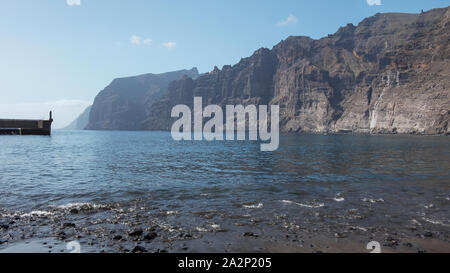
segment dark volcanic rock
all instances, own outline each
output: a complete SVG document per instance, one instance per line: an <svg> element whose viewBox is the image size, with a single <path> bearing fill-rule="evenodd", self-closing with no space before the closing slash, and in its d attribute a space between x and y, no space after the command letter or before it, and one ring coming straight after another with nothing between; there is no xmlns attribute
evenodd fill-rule
<svg viewBox="0 0 450 273"><path fill-rule="evenodd" d="M283 131L304 132L412 133L417 134L448 134L450 130L449 124L450 116L450 8L441 8L418 14L406 14L396 13L378 14L364 20L356 26L350 24L341 28L333 35L317 40L306 37L290 37L270 49L259 49L251 57L243 59L234 66L224 66L221 70L216 68L211 72L200 76L195 80L187 77L169 84L168 91L155 101L145 114L141 113L135 115L137 121L144 120L139 127L148 130L169 130L175 119L170 117L172 107L178 104L185 104L192 107L194 96L202 96L204 104L217 104L223 106L229 104L275 104L280 106L280 127Z"/></svg>
<svg viewBox="0 0 450 273"><path fill-rule="evenodd" d="M242 235L245 237L258 237L258 235L257 235L252 232L246 232Z"/></svg>
<svg viewBox="0 0 450 273"><path fill-rule="evenodd" d="M136 229L128 233L129 236L141 236L143 234L143 230L141 229Z"/></svg>
<svg viewBox="0 0 450 273"><path fill-rule="evenodd" d="M79 212L79 210L75 208L72 208L70 211L71 214L78 214Z"/></svg>
<svg viewBox="0 0 450 273"><path fill-rule="evenodd" d="M66 233L63 231L61 231L57 233L57 237L61 240L65 240L66 238Z"/></svg>
<svg viewBox="0 0 450 273"><path fill-rule="evenodd" d="M121 235L117 235L113 237L113 240L121 240L123 237Z"/></svg>
<svg viewBox="0 0 450 273"><path fill-rule="evenodd" d="M408 242L404 243L403 245L410 248L414 246L410 243Z"/></svg>
<svg viewBox="0 0 450 273"><path fill-rule="evenodd" d="M390 237L389 236L386 240L386 241L383 245L383 246L394 247L395 247L399 245L399 241L397 239Z"/></svg>
<svg viewBox="0 0 450 273"><path fill-rule="evenodd" d="M145 247L140 246L135 246L132 250L131 252L134 253L144 253L148 251L144 248Z"/></svg>
<svg viewBox="0 0 450 273"><path fill-rule="evenodd" d="M73 223L67 222L68 223L63 223L62 227L64 228L75 227L77 226Z"/></svg>
<svg viewBox="0 0 450 273"><path fill-rule="evenodd" d="M5 230L9 229L9 225L5 224L0 224L0 228L5 229Z"/></svg>
<svg viewBox="0 0 450 273"><path fill-rule="evenodd" d="M196 68L189 70L183 70L159 74L146 74L138 76L115 79L102 91L97 95L89 115L89 122L85 129L94 130L144 130L143 123L150 113L153 102L166 92L169 84L172 81L181 79L185 75L194 78L198 77L198 72Z"/></svg>
<svg viewBox="0 0 450 273"><path fill-rule="evenodd" d="M147 234L144 236L145 241L146 240L152 240L156 238L157 237L157 233L155 232L151 232Z"/></svg>
<svg viewBox="0 0 450 273"><path fill-rule="evenodd" d="M343 233L335 233L335 237L338 238L347 238L348 237L347 234Z"/></svg>

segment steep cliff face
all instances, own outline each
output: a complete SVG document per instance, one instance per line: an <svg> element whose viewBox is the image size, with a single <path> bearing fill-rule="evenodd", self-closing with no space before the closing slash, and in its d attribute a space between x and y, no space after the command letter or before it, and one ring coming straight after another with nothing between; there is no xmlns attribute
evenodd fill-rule
<svg viewBox="0 0 450 273"><path fill-rule="evenodd" d="M89 123L85 128L91 130L143 130L142 124L149 112L154 101L161 97L161 95L165 93L170 82L181 79L184 75L193 78L198 77L198 70L194 68L190 70L183 70L159 74L146 74L138 76L122 78L116 79L96 96L89 117Z"/></svg>
<svg viewBox="0 0 450 273"><path fill-rule="evenodd" d="M275 54L271 51L267 49L259 49L252 57L243 59L236 66L226 66L220 71L217 67L211 72L201 76L195 80L185 77L179 81L175 81L170 84L167 93L153 104L152 109L147 119L143 124L145 129L152 130L169 130L173 121L170 117L172 106L179 104L184 104L192 106L194 95L203 97L203 104L216 104L220 105L235 104L268 104L273 96L273 76L275 72L277 60Z"/></svg>
<svg viewBox="0 0 450 273"><path fill-rule="evenodd" d="M283 131L300 132L338 132L385 133L419 133L440 134L449 133L450 105L450 7L419 14L378 14L364 20L357 26L349 25L341 28L333 35L317 40L306 37L289 37L271 49L259 49L251 57L243 59L235 66L224 66L221 70L217 69L194 80L186 77L169 85L168 91L155 101L142 124L142 129L153 130L169 130L173 121L170 117L172 106L179 104L193 105L193 96L202 96L204 104L275 104L280 105L280 127Z"/></svg>

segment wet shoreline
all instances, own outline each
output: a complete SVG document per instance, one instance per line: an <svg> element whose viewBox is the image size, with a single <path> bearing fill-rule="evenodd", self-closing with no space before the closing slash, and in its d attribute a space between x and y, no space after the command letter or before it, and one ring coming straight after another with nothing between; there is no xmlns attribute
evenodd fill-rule
<svg viewBox="0 0 450 273"><path fill-rule="evenodd" d="M3 213L0 219L0 252L46 252L51 253L70 252L66 247L69 242L76 241L80 243L81 252L103 253L160 252L178 253L207 252L256 253L260 252L279 253L368 253L367 244L372 241L380 242L381 252L394 253L450 252L450 235L448 228L424 221L407 223L401 230L385 225L374 225L370 227L356 226L349 222L341 225L331 224L327 221L290 221L288 215L278 215L272 220L253 215L253 211L262 209L261 205L248 205L249 215L229 215L207 212L184 215L176 211L168 211L155 208L151 210L143 204L136 204L125 209L117 204L109 205L94 205L86 203L65 206L53 207L48 211L35 211L30 213L16 214ZM318 219L327 215L327 207L308 207ZM199 216L204 220L193 225L183 224L184 219ZM358 219L359 213L349 211L347 216Z"/></svg>

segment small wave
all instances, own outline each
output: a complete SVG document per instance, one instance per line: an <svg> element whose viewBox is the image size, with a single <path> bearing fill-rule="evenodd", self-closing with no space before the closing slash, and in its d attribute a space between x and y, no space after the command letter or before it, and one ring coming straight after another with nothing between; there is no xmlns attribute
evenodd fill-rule
<svg viewBox="0 0 450 273"><path fill-rule="evenodd" d="M357 230L360 230L364 232L367 232L369 230L367 228L356 226L351 226L350 228Z"/></svg>
<svg viewBox="0 0 450 273"><path fill-rule="evenodd" d="M333 200L337 202L342 202L346 200L344 199L346 198L342 197L342 193L340 192L339 191L333 199Z"/></svg>
<svg viewBox="0 0 450 273"><path fill-rule="evenodd" d="M424 208L429 209L434 207L434 204L430 204L428 205L424 205Z"/></svg>
<svg viewBox="0 0 450 273"><path fill-rule="evenodd" d="M201 227L196 227L195 229L199 232L207 232L209 231L205 228Z"/></svg>
<svg viewBox="0 0 450 273"><path fill-rule="evenodd" d="M86 211L98 209L106 209L111 208L107 205L103 205L90 203L69 203L65 205L56 206L56 209L63 210L65 211L75 209L83 211Z"/></svg>
<svg viewBox="0 0 450 273"><path fill-rule="evenodd" d="M445 226L446 227L450 227L450 225L442 222L443 221L435 220L423 217L422 219L427 222L432 224Z"/></svg>
<svg viewBox="0 0 450 273"><path fill-rule="evenodd" d="M35 210L37 211L32 211L28 213L20 214L17 216L24 217L44 217L49 216L54 214L54 213L46 211L45 211Z"/></svg>
<svg viewBox="0 0 450 273"><path fill-rule="evenodd" d="M173 215L178 214L178 211L174 210L176 211L171 210L169 211L165 211L164 214L167 215Z"/></svg>
<svg viewBox="0 0 450 273"><path fill-rule="evenodd" d="M26 212L28 213L21 212L17 212L0 214L1 217L6 217L10 218L19 217L45 217L50 216L55 214L52 212L47 211L35 210L36 211Z"/></svg>
<svg viewBox="0 0 450 273"><path fill-rule="evenodd" d="M377 199L367 198L362 198L361 201L364 202L375 203L379 203L384 202L384 199L382 198Z"/></svg>
<svg viewBox="0 0 450 273"><path fill-rule="evenodd" d="M304 204L295 202L288 200L283 200L280 202L288 204L294 204L302 207L311 208L319 208L324 207L324 203L314 204L310 205L312 204Z"/></svg>
<svg viewBox="0 0 450 273"><path fill-rule="evenodd" d="M263 203L259 203L255 205L243 205L244 208L249 209L258 209L263 207Z"/></svg>

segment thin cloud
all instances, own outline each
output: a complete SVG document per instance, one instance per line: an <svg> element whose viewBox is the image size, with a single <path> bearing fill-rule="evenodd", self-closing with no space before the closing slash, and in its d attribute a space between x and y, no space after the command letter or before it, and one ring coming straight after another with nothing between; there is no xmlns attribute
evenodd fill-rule
<svg viewBox="0 0 450 273"><path fill-rule="evenodd" d="M290 15L286 18L282 20L277 23L278 26L288 26L288 25L297 23L298 21L297 17L295 17L295 16L291 14L292 15Z"/></svg>
<svg viewBox="0 0 450 273"><path fill-rule="evenodd" d="M163 43L163 46L167 48L168 49L172 49L176 47L176 42L170 41L169 42Z"/></svg>
<svg viewBox="0 0 450 273"><path fill-rule="evenodd" d="M130 38L130 40L131 44L135 45L139 45L141 44L142 38L138 36L134 35L133 34Z"/></svg>
<svg viewBox="0 0 450 273"><path fill-rule="evenodd" d="M66 0L67 5L72 6L81 6L81 0Z"/></svg>
<svg viewBox="0 0 450 273"><path fill-rule="evenodd" d="M143 45L150 46L152 43L153 42L152 39L148 38L143 38L139 36L135 35L132 35L130 38L130 43L137 46Z"/></svg>
<svg viewBox="0 0 450 273"><path fill-rule="evenodd" d="M369 6L373 6L376 5L378 6L382 4L381 1L382 0L366 0L366 1Z"/></svg>
<svg viewBox="0 0 450 273"><path fill-rule="evenodd" d="M153 41L151 40L153 39L147 38L143 40L143 44L146 45L150 46L152 43Z"/></svg>

